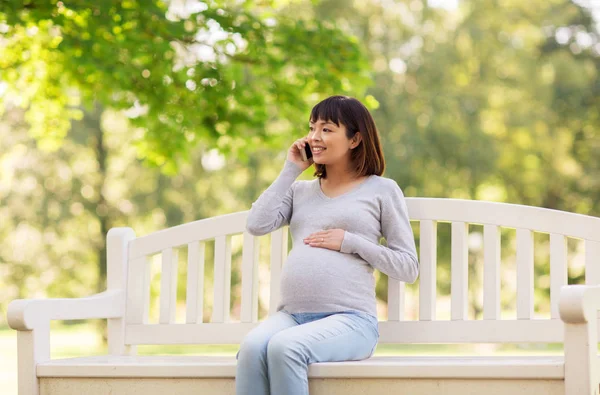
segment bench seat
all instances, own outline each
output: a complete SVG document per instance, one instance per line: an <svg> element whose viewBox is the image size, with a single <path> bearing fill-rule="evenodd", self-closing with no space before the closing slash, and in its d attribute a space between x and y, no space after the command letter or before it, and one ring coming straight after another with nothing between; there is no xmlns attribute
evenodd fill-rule
<svg viewBox="0 0 600 395"><path fill-rule="evenodd" d="M564 358L560 356L374 356L366 360L358 361L316 363L309 365L309 377L318 378L352 377L373 378L459 378L480 379L485 378L508 379L564 379ZM37 377L189 377L216 378L235 377L236 361L235 356L116 356L105 355L99 356L61 359L57 359L37 364Z"/></svg>

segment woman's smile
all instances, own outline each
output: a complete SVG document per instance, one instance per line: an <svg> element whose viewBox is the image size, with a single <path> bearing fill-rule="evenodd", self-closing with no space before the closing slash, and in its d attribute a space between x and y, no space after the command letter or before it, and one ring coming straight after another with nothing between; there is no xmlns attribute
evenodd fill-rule
<svg viewBox="0 0 600 395"><path fill-rule="evenodd" d="M325 149L323 148L314 148L312 149L313 155L317 156L321 154Z"/></svg>

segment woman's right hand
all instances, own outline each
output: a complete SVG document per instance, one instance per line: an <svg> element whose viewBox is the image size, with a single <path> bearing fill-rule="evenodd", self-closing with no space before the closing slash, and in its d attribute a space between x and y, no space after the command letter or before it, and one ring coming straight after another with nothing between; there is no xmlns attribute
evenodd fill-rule
<svg viewBox="0 0 600 395"><path fill-rule="evenodd" d="M297 139L291 146L288 151L287 159L294 163L304 171L314 163L313 158L309 158L306 162L302 160L301 151L299 150L304 150L306 145L308 144L307 137L302 137L304 138Z"/></svg>

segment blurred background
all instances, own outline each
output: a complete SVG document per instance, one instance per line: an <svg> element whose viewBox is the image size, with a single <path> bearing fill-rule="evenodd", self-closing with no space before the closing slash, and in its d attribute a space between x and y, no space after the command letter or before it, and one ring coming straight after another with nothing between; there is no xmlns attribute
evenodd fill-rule
<svg viewBox="0 0 600 395"><path fill-rule="evenodd" d="M408 197L446 197L526 204L600 217L600 40L600 0L395 0L133 1L42 1L5 0L0 3L0 385L16 394L16 333L6 326L6 307L15 298L83 297L106 289L106 232L113 226L131 226L138 236L199 219L246 210L279 174L292 141L307 134L310 108L330 94L348 94L364 102L374 115L383 143L386 162L385 177L395 179ZM100 354L107 352L102 321L53 323L52 357ZM376 353L505 352L560 352L561 345L468 346L378 346ZM502 229L502 318L516 318L516 273L514 263L514 229ZM469 241L470 319L482 319L482 226L471 225ZM548 235L535 233L535 314L540 318L550 317ZM449 319L450 269L449 224L438 224L438 319ZM233 237L231 320L239 320L241 235ZM140 348L140 353L221 353L234 356L238 346ZM582 241L569 238L569 284L583 283ZM268 238L261 238L260 319L266 318L268 305ZM212 309L212 246L207 244L204 322L209 322ZM407 286L406 319L418 319L418 282ZM386 319L387 278L376 271L379 319ZM178 322L183 322L185 311L185 253L180 255ZM151 320L158 317L159 263L153 269ZM299 177L313 179L312 167ZM419 224L413 224L418 244Z"/></svg>

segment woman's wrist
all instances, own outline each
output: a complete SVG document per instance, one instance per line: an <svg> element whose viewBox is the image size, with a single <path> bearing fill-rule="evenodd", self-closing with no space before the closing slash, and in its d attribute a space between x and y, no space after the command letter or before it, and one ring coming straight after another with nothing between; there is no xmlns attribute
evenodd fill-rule
<svg viewBox="0 0 600 395"><path fill-rule="evenodd" d="M283 171L288 171L291 173L297 173L296 177L301 174L304 170L300 168L297 164L286 158L284 165Z"/></svg>

